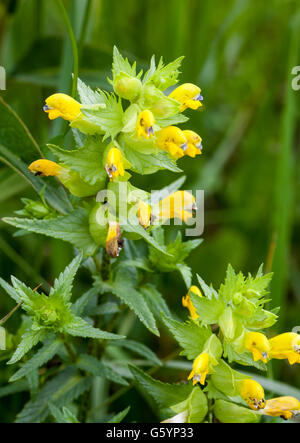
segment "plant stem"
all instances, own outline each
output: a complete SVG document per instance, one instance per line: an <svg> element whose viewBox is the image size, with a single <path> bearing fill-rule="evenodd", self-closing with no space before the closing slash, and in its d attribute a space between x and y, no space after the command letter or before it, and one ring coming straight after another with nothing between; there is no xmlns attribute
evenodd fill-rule
<svg viewBox="0 0 300 443"><path fill-rule="evenodd" d="M0 325L3 325L13 314L21 305L24 302L20 302L20 303L16 305L13 309L0 320Z"/></svg>
<svg viewBox="0 0 300 443"><path fill-rule="evenodd" d="M72 49L73 57L73 70L72 89L71 94L74 99L76 97L77 89L78 73L79 67L78 69L79 61L78 52L76 40L72 27L69 17L63 4L62 0L56 0L57 4L59 8L63 19L66 26L70 41Z"/></svg>
<svg viewBox="0 0 300 443"><path fill-rule="evenodd" d="M80 35L78 41L78 49L79 59L81 59L81 56L83 47L85 40L88 25L90 13L91 12L92 0L88 0L86 5L85 12L82 24Z"/></svg>

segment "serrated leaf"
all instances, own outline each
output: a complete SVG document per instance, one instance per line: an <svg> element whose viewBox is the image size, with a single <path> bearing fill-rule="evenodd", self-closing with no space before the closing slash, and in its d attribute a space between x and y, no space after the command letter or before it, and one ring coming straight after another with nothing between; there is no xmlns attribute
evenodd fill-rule
<svg viewBox="0 0 300 443"><path fill-rule="evenodd" d="M129 340L127 339L125 340L120 340L112 342L111 345L121 347L123 347L130 350L135 353L147 359L151 362L152 362L156 365L161 366L162 364L161 360L146 346L143 344L133 340Z"/></svg>
<svg viewBox="0 0 300 443"><path fill-rule="evenodd" d="M78 254L74 259L65 269L54 282L54 284L50 291L49 297L54 296L52 295L58 296L66 302L70 300L72 293L73 282L76 274L78 270L82 259L82 255Z"/></svg>
<svg viewBox="0 0 300 443"><path fill-rule="evenodd" d="M177 268L179 272L180 272L187 288L189 289L191 287L192 281L192 272L191 268L187 265L183 263L181 263L177 265Z"/></svg>
<svg viewBox="0 0 300 443"><path fill-rule="evenodd" d="M101 96L105 105L105 108L96 110L83 110L84 115L85 115L90 123L97 126L102 133L104 133L104 140L111 136L112 140L122 129L123 125L123 110L121 100L118 100L114 94L110 94L99 90L98 92Z"/></svg>
<svg viewBox="0 0 300 443"><path fill-rule="evenodd" d="M49 404L49 409L51 413L54 418L56 423L79 423L78 419L76 417L68 408L64 407L61 410L54 405L53 404Z"/></svg>
<svg viewBox="0 0 300 443"><path fill-rule="evenodd" d="M174 336L174 337L183 349L181 354L187 356L188 359L192 360L196 358L203 350L205 344L211 335L210 329L202 327L193 321L182 323L172 319L163 314L162 317L165 324L170 331Z"/></svg>
<svg viewBox="0 0 300 443"><path fill-rule="evenodd" d="M94 91L80 79L78 77L77 88L81 103L85 105L91 105L95 104L104 103L103 97L96 91Z"/></svg>
<svg viewBox="0 0 300 443"><path fill-rule="evenodd" d="M146 284L140 288L141 293L143 294L148 305L158 320L161 320L161 314L162 312L166 314L166 315L170 317L172 316L170 311L162 295L156 288L156 287L150 284Z"/></svg>
<svg viewBox="0 0 300 443"><path fill-rule="evenodd" d="M0 388L0 398L4 397L17 393L21 392L28 391L29 387L28 381L24 379L11 384L1 387Z"/></svg>
<svg viewBox="0 0 300 443"><path fill-rule="evenodd" d="M101 339L112 340L124 338L124 336L111 333L95 328L80 317L75 316L73 315L70 323L63 326L63 331L73 336L89 338Z"/></svg>
<svg viewBox="0 0 300 443"><path fill-rule="evenodd" d="M94 254L98 247L92 238L89 231L89 220L87 211L83 208L79 208L66 216L61 216L47 220L26 219L9 217L2 220L7 223L18 228L63 240L69 242L79 249L83 251L84 255L88 256Z"/></svg>
<svg viewBox="0 0 300 443"><path fill-rule="evenodd" d="M223 303L215 298L210 299L210 300L205 297L200 297L191 293L191 299L194 306L195 307L201 323L207 325L218 323L218 320L221 314L223 313L224 307Z"/></svg>
<svg viewBox="0 0 300 443"><path fill-rule="evenodd" d="M11 377L9 381L12 382L17 380L27 375L33 371L39 368L52 359L62 345L62 342L59 340L52 340L44 344L42 348L38 350L36 354L28 361Z"/></svg>
<svg viewBox="0 0 300 443"><path fill-rule="evenodd" d="M145 74L146 83L150 82L154 83L156 87L162 90L165 90L171 86L177 83L180 72L179 69L182 63L184 57L180 57L165 66L162 58L161 58L158 65L154 71L153 60L152 65L149 72Z"/></svg>
<svg viewBox="0 0 300 443"><path fill-rule="evenodd" d="M112 69L113 75L114 77L120 73L121 72L123 72L131 76L135 77L136 75L136 71L135 62L131 67L131 65L126 57L124 60L124 58L120 53L117 47L115 46L114 45L113 52L113 62Z"/></svg>
<svg viewBox="0 0 300 443"><path fill-rule="evenodd" d="M16 303L20 303L21 301L20 297L15 289L4 280L0 277L0 285L6 292Z"/></svg>
<svg viewBox="0 0 300 443"><path fill-rule="evenodd" d="M75 365L80 369L86 371L92 375L101 377L124 386L128 386L128 382L122 377L114 370L103 362L98 360L94 357L90 355L86 354L81 354Z"/></svg>
<svg viewBox="0 0 300 443"><path fill-rule="evenodd" d="M49 403L54 405L59 408L68 404L77 398L84 392L90 388L91 384L91 377L85 377L80 376L75 368L69 367L44 385L44 386L35 398L27 403L23 409L18 415L16 421L18 423L39 423L46 419L49 414Z"/></svg>
<svg viewBox="0 0 300 443"><path fill-rule="evenodd" d="M72 311L75 315L80 316L84 313L85 308L88 304L99 292L97 288L91 288L91 289L87 291L87 292L77 299L75 303L72 306Z"/></svg>
<svg viewBox="0 0 300 443"><path fill-rule="evenodd" d="M109 423L120 423L127 415L130 410L130 406L127 407L127 408L115 415L107 422Z"/></svg>
<svg viewBox="0 0 300 443"><path fill-rule="evenodd" d="M17 362L38 343L44 339L47 333L43 330L31 330L26 332L25 332L20 343L19 344L16 350L11 358L8 362L8 364L13 364Z"/></svg>
<svg viewBox="0 0 300 443"><path fill-rule="evenodd" d="M154 317L147 304L141 294L134 289L134 288L130 286L130 283L124 284L115 282L111 283L107 283L98 289L102 292L111 292L117 296L134 311L142 323L155 335L159 336L159 331L158 331Z"/></svg>
<svg viewBox="0 0 300 443"><path fill-rule="evenodd" d="M94 185L99 184L99 187L104 186L107 178L107 174L103 165L103 154L106 148L106 147L101 140L100 136L87 136L84 146L74 150L67 150L63 149L58 146L51 144L47 145L50 149L59 160L61 162L65 164L78 173L83 180L90 185Z"/></svg>
<svg viewBox="0 0 300 443"><path fill-rule="evenodd" d="M153 379L152 377L145 373L140 369L130 364L130 370L134 377L145 391L153 398L160 409L164 410L168 410L174 405L179 403L187 399L193 389L191 384L174 384L164 383L158 380ZM169 410L169 415L172 413Z"/></svg>

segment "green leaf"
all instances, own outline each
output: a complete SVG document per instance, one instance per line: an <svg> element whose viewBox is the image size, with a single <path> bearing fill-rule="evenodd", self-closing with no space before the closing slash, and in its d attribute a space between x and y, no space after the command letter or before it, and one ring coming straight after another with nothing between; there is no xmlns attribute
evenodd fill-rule
<svg viewBox="0 0 300 443"><path fill-rule="evenodd" d="M127 408L115 415L107 422L109 423L120 423L127 415L130 410L130 406L127 407Z"/></svg>
<svg viewBox="0 0 300 443"><path fill-rule="evenodd" d="M162 316L164 322L176 340L183 349L180 355L185 355L190 360L195 359L203 350L205 344L211 335L211 331L207 328L202 327L193 321L191 321L184 323L179 322L168 317L163 313Z"/></svg>
<svg viewBox="0 0 300 443"><path fill-rule="evenodd" d="M221 392L228 396L233 397L239 395L239 390L237 382L241 380L250 378L234 370L227 364L222 360L220 360L218 365L214 367L215 371L211 376L211 381L216 389Z"/></svg>
<svg viewBox="0 0 300 443"><path fill-rule="evenodd" d="M94 185L99 184L99 188L104 186L107 178L107 174L103 165L103 154L106 148L99 136L87 136L84 146L74 150L65 150L53 144L47 145L50 149L59 160L61 162L65 164L75 171L79 173L80 177L87 183L93 186Z"/></svg>
<svg viewBox="0 0 300 443"><path fill-rule="evenodd" d="M187 415L186 416L186 423L201 423L207 415L208 409L207 399L205 395L197 385L192 391L188 398L184 401L176 405L172 406L172 410L179 414L186 411Z"/></svg>
<svg viewBox="0 0 300 443"><path fill-rule="evenodd" d="M26 162L32 161L33 156L37 155L42 156L41 150L22 121L9 105L0 97L0 143L8 149L13 154Z"/></svg>
<svg viewBox="0 0 300 443"><path fill-rule="evenodd" d="M174 405L182 402L187 399L191 392L193 388L191 384L174 384L164 383L158 380L153 379L152 377L145 373L140 369L130 364L130 369L134 377L141 386L155 401L161 410L170 409ZM168 411L170 416L172 414Z"/></svg>
<svg viewBox="0 0 300 443"><path fill-rule="evenodd" d="M82 255L78 254L74 259L65 269L54 282L54 284L50 291L49 297L54 296L52 295L58 296L66 302L70 300L72 293L73 282L76 274L78 270L82 259Z"/></svg>
<svg viewBox="0 0 300 443"><path fill-rule="evenodd" d="M234 361L244 366L253 366L260 370L265 371L267 370L266 365L261 361L254 361L251 353L249 352L240 353L235 351L233 347L230 343L226 343L226 341L223 342L224 350L224 357L228 357L228 362L230 363Z"/></svg>
<svg viewBox="0 0 300 443"><path fill-rule="evenodd" d="M78 362L77 360L76 365L79 369L86 371L92 375L101 377L124 386L128 386L128 382L109 366L103 362L98 360L94 357L87 354L83 354L79 356Z"/></svg>
<svg viewBox="0 0 300 443"><path fill-rule="evenodd" d="M255 423L260 421L260 417L255 412L251 410L233 403L219 399L220 400L216 400L213 410L214 415L220 422L225 423Z"/></svg>
<svg viewBox="0 0 300 443"><path fill-rule="evenodd" d="M123 125L123 111L122 104L121 100L117 99L115 95L100 90L98 91L106 107L102 109L92 110L83 109L82 110L88 121L94 125L99 128L99 132L104 133L104 140L110 137L113 139L122 129ZM76 119L71 124L72 127L76 127Z"/></svg>
<svg viewBox="0 0 300 443"><path fill-rule="evenodd" d="M172 86L178 82L178 77L180 73L179 69L184 58L183 56L178 58L172 62L166 65L165 66L162 58L161 58L157 67L154 70L155 64L155 59L152 59L152 66L148 72L145 75L144 82L146 79L146 83L152 82L158 89L165 90L171 86Z"/></svg>
<svg viewBox="0 0 300 443"><path fill-rule="evenodd" d="M88 86L80 79L78 77L77 88L81 103L85 105L92 105L97 104L104 103L103 97L96 91L94 91Z"/></svg>
<svg viewBox="0 0 300 443"><path fill-rule="evenodd" d="M83 314L86 307L90 301L91 300L100 292L97 288L91 288L91 289L87 291L87 292L77 299L75 303L72 306L72 311L75 315L80 316Z"/></svg>
<svg viewBox="0 0 300 443"><path fill-rule="evenodd" d="M161 312L165 313L168 317L172 317L171 313L162 295L156 288L156 287L149 283L141 287L139 290L143 295L148 305L158 320L161 320Z"/></svg>
<svg viewBox="0 0 300 443"><path fill-rule="evenodd" d="M21 299L16 290L4 280L0 277L0 285L7 293L16 303L20 303L21 301Z"/></svg>
<svg viewBox="0 0 300 443"><path fill-rule="evenodd" d="M181 274L186 286L189 289L191 287L192 281L192 270L188 265L181 263L176 265L178 270Z"/></svg>
<svg viewBox="0 0 300 443"><path fill-rule="evenodd" d="M83 251L84 255L88 256L94 254L97 248L96 244L92 238L89 231L89 220L87 211L83 208L79 208L67 216L61 216L47 220L26 219L9 217L2 220L7 223L18 228L63 240L69 242L79 249Z"/></svg>
<svg viewBox="0 0 300 443"><path fill-rule="evenodd" d="M0 350L6 350L6 331L4 327L0 326Z"/></svg>
<svg viewBox="0 0 300 443"><path fill-rule="evenodd" d="M98 288L102 292L111 292L118 297L134 311L142 323L155 335L159 336L159 331L158 331L154 317L142 295L138 292L131 286L129 282L121 284L117 282L107 283L103 284Z"/></svg>
<svg viewBox="0 0 300 443"><path fill-rule="evenodd" d="M113 52L113 62L112 67L113 77L117 76L120 72L123 72L131 76L135 77L136 75L136 63L134 63L131 67L131 65L126 57L125 60L118 50L119 49L115 46L114 45Z"/></svg>
<svg viewBox="0 0 300 443"><path fill-rule="evenodd" d="M9 381L12 382L17 380L27 375L33 371L39 368L52 359L62 345L62 342L59 340L55 340L51 339L41 347L34 356L28 361L11 377Z"/></svg>
<svg viewBox="0 0 300 443"><path fill-rule="evenodd" d="M152 362L156 365L161 366L162 364L161 360L146 346L143 344L133 340L124 339L126 340L120 340L112 342L111 345L121 347L128 349L137 354L147 359L151 362Z"/></svg>
<svg viewBox="0 0 300 443"><path fill-rule="evenodd" d="M63 331L73 336L82 337L86 337L98 339L110 339L112 340L124 338L124 336L111 333L95 328L80 317L74 316L74 314L71 318L71 322L67 324L63 327Z"/></svg>
<svg viewBox="0 0 300 443"><path fill-rule="evenodd" d="M49 404L49 409L51 413L54 418L56 423L79 423L78 419L76 417L68 408L64 407L61 410L54 405L53 404Z"/></svg>
<svg viewBox="0 0 300 443"><path fill-rule="evenodd" d="M52 404L59 408L67 405L80 396L84 392L90 388L91 384L91 377L85 377L80 376L75 368L69 367L45 384L38 394L35 399L29 401L18 415L16 421L18 423L39 423L46 419L49 414L49 404Z"/></svg>
<svg viewBox="0 0 300 443"><path fill-rule="evenodd" d="M38 343L44 339L47 333L43 330L31 330L26 332L23 334L22 339L13 355L9 361L8 360L8 364L13 364L17 362Z"/></svg>
<svg viewBox="0 0 300 443"><path fill-rule="evenodd" d="M155 154L145 154L136 150L131 148L130 145L124 145L123 147L124 155L131 165L130 169L139 174L145 175L154 173L160 170L166 169L175 172L182 172L182 170L177 166L175 161L170 157L168 153L164 152L158 152Z"/></svg>
<svg viewBox="0 0 300 443"><path fill-rule="evenodd" d="M218 323L218 320L224 309L223 303L215 298L210 299L210 300L205 297L201 297L191 294L192 303L196 309L198 315L202 324L207 325Z"/></svg>

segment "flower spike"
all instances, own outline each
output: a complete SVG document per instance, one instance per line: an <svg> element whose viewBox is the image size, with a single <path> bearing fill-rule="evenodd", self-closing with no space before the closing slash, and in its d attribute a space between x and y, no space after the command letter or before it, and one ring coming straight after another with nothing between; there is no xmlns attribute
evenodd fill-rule
<svg viewBox="0 0 300 443"><path fill-rule="evenodd" d="M81 112L81 104L71 97L65 94L61 93L57 93L50 96L46 99L46 103L43 109L48 115L49 119L52 120L61 117L66 120L71 121L75 120Z"/></svg>
<svg viewBox="0 0 300 443"><path fill-rule="evenodd" d="M195 110L202 106L201 102L203 99L202 95L200 94L201 90L198 86L190 83L186 83L176 88L169 96L171 98L181 103L180 111L182 112L189 108Z"/></svg>

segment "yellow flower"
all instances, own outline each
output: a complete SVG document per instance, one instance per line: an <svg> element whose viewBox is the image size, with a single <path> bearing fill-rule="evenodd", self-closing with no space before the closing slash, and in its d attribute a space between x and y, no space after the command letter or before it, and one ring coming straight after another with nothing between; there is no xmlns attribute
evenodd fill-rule
<svg viewBox="0 0 300 443"><path fill-rule="evenodd" d="M37 176L57 176L62 169L62 167L56 163L52 161L44 159L40 159L35 161L29 165L28 169L32 172Z"/></svg>
<svg viewBox="0 0 300 443"><path fill-rule="evenodd" d="M259 383L254 380L250 379L246 379L239 382L239 392L242 397L248 404L251 409L256 410L264 408L266 404L265 399L264 389Z"/></svg>
<svg viewBox="0 0 300 443"><path fill-rule="evenodd" d="M280 359L288 359L289 363L292 364L296 363L300 363L300 335L296 333L288 332L290 333L284 333L274 337L269 340L270 346L271 346L270 355L271 358Z"/></svg>
<svg viewBox="0 0 300 443"><path fill-rule="evenodd" d="M121 250L123 246L123 242L121 239L121 231L120 226L117 222L111 221L109 222L108 233L106 239L106 248L107 254L111 257L115 258L119 256L120 250Z"/></svg>
<svg viewBox="0 0 300 443"><path fill-rule="evenodd" d="M198 315L194 306L191 299L191 293L192 293L199 296L200 297L202 297L202 294L199 288L198 287L193 285L194 286L191 286L188 292L185 297L182 297L182 305L188 309L192 318L192 319L197 320L199 316Z"/></svg>
<svg viewBox="0 0 300 443"><path fill-rule="evenodd" d="M152 138L154 132L154 128L155 120L153 113L149 110L143 110L139 115L137 123L137 133L140 140L142 136L146 138Z"/></svg>
<svg viewBox="0 0 300 443"><path fill-rule="evenodd" d="M189 130L184 130L183 132L187 140L187 148L185 154L193 158L197 155L202 153L202 139L196 132Z"/></svg>
<svg viewBox="0 0 300 443"><path fill-rule="evenodd" d="M296 398L287 396L280 397L271 399L266 401L266 406L262 412L263 414L275 417L279 416L287 420L300 413L300 402Z"/></svg>
<svg viewBox="0 0 300 443"><path fill-rule="evenodd" d="M107 163L105 167L107 173L110 179L110 181L112 181L120 175L120 176L124 176L125 173L124 168L121 151L115 147L112 147L109 151L107 155Z"/></svg>
<svg viewBox="0 0 300 443"><path fill-rule="evenodd" d="M187 141L185 136L182 130L177 127L173 126L169 126L160 130L157 134L157 143L160 148L167 151L172 156L176 158L176 159L184 156L187 148Z"/></svg>
<svg viewBox="0 0 300 443"><path fill-rule="evenodd" d="M193 364L193 368L191 372L188 377L188 380L193 379L193 385L197 384L199 381L203 386L205 383L206 377L209 372L209 364L210 358L208 353L202 353L194 360Z"/></svg>
<svg viewBox="0 0 300 443"><path fill-rule="evenodd" d="M151 206L141 200L139 203L138 210L138 217L140 225L146 229L150 226L151 220Z"/></svg>
<svg viewBox="0 0 300 443"><path fill-rule="evenodd" d="M176 191L176 192L163 199L159 203L159 213L158 215L160 219L167 219L178 218L186 222L193 217L192 211L196 209L196 204L194 196L190 193L186 191Z"/></svg>
<svg viewBox="0 0 300 443"><path fill-rule="evenodd" d="M50 96L46 99L46 104L42 109L47 113L50 120L57 119L55 118L61 117L66 120L71 121L75 120L79 115L81 111L81 104L71 97L65 94L61 93L57 93Z"/></svg>
<svg viewBox="0 0 300 443"><path fill-rule="evenodd" d="M244 346L248 351L252 352L253 357L254 361L257 361L261 360L265 363L266 363L268 359L268 355L270 350L270 346L269 342L267 338L264 334L256 332L248 332L245 336L244 342Z"/></svg>
<svg viewBox="0 0 300 443"><path fill-rule="evenodd" d="M186 83L176 88L169 96L171 98L181 103L181 109L180 107L181 112L185 111L188 108L195 110L202 106L201 102L203 99L202 95L200 94L201 90L198 86L190 83Z"/></svg>

